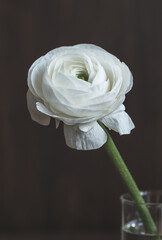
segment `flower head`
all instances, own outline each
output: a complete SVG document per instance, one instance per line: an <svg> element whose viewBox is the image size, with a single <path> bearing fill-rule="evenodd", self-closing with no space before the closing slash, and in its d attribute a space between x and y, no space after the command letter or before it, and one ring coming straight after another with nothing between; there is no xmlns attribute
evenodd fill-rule
<svg viewBox="0 0 162 240"><path fill-rule="evenodd" d="M29 111L33 120L43 125L49 125L51 117L55 118L57 128L61 120L64 124L64 132L66 143L69 147L83 150L96 149L102 146L107 140L107 135L97 122L99 120L110 129L112 129L120 134L129 134L134 127L134 124L126 112L123 103L125 98L125 94L132 88L133 82L132 74L127 66L113 55L99 47L89 44L81 44L73 46L56 48L34 62L30 68L28 74L28 85L29 89L27 93L27 102Z"/></svg>

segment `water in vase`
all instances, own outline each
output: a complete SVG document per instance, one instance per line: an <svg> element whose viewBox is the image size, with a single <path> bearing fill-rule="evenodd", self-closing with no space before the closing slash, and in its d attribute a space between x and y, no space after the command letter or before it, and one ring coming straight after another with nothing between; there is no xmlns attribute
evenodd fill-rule
<svg viewBox="0 0 162 240"><path fill-rule="evenodd" d="M146 234L144 231L143 224L140 222L135 221L131 221L122 228L121 236L121 240L162 240L162 234L161 236L154 234Z"/></svg>

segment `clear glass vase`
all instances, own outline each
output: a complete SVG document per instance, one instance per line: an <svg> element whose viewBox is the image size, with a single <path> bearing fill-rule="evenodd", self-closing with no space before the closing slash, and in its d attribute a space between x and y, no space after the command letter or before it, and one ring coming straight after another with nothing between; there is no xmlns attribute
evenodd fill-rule
<svg viewBox="0 0 162 240"><path fill-rule="evenodd" d="M145 201L146 206L149 210L153 220L157 228L157 234L151 234L146 232L142 221L137 210L137 206L135 204L132 200L129 194L125 194L121 196L122 209L122 213L121 234L121 240L162 240L162 191L144 191L140 193L143 197Z"/></svg>

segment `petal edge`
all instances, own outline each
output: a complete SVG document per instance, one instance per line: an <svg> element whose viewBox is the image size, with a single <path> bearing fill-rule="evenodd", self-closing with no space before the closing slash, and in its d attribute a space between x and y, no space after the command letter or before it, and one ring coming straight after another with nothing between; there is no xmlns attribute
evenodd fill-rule
<svg viewBox="0 0 162 240"><path fill-rule="evenodd" d="M49 125L50 121L50 117L44 114L37 110L36 105L37 100L36 99L33 94L32 94L30 90L29 89L26 96L27 98L27 106L32 119L34 121L40 124L45 126Z"/></svg>

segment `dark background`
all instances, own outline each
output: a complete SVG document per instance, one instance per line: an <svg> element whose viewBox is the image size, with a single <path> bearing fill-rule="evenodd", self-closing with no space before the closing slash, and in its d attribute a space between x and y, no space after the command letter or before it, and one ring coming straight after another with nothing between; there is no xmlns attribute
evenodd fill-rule
<svg viewBox="0 0 162 240"><path fill-rule="evenodd" d="M136 181L140 189L162 189L162 73L161 69L162 61L162 36L161 32L162 18L162 0L156 0L48 0L22 1L10 0L0 0L0 109L1 113L0 122L0 233L30 233L34 232L49 233L70 233L97 232L101 233L106 232L120 234L120 195L126 191L119 177L103 149L88 151L78 151L68 148L65 143L61 125L57 131L53 120L48 128L41 126L31 120L26 105L26 99L27 85L26 80L29 67L37 58L54 48L65 45L73 45L79 43L92 43L100 46L115 55L129 66L134 76L134 86L132 90L127 96L125 103L127 111L136 125L135 129L130 135L120 136L116 133L111 133L125 161Z"/></svg>

